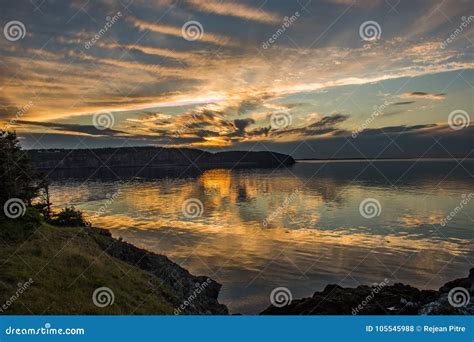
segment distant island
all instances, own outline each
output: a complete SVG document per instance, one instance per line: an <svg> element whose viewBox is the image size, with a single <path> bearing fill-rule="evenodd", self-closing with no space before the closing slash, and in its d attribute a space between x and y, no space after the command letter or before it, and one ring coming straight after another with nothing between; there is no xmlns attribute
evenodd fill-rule
<svg viewBox="0 0 474 342"><path fill-rule="evenodd" d="M204 169L214 168L265 167L276 167L292 165L296 162L291 156L267 151L252 152L244 151L233 151L212 153L196 149L182 148L142 147L124 147L120 148L78 149L56 149L28 150L27 152L34 165L38 169L59 169L98 168L102 167L115 168L140 167L161 168L169 168L186 167Z"/></svg>

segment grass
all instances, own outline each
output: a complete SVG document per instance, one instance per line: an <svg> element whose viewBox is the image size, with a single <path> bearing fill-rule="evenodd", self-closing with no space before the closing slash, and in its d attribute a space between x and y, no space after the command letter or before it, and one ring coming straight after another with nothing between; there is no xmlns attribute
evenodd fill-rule
<svg viewBox="0 0 474 342"><path fill-rule="evenodd" d="M0 234L0 314L57 314L111 315L118 314L126 315L135 314L172 314L177 301L171 290L161 285L160 279L134 266L107 255L87 233L85 228L60 228L41 223L37 229L26 228L14 220L0 222L0 229L5 234ZM95 288L108 287L113 291L115 299L112 305L101 308L94 305L92 298ZM5 308L7 303L31 277L33 283ZM21 238L12 238L14 229ZM24 229L31 230L29 234L21 233Z"/></svg>

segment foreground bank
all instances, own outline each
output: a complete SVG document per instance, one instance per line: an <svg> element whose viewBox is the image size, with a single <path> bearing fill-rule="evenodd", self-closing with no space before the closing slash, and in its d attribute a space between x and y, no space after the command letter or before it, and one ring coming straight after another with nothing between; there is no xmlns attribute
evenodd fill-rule
<svg viewBox="0 0 474 342"><path fill-rule="evenodd" d="M3 244L0 250L0 258L2 262L0 281L2 288L0 295L1 314L52 315L84 314L125 315L140 314L159 315L185 315L190 314L205 315L228 314L228 309L217 300L221 285L207 277L193 275L164 256L148 252L120 240L114 239L108 231L86 227L64 228L42 224L26 239L11 239ZM22 229L17 222L2 225L1 229Z"/></svg>

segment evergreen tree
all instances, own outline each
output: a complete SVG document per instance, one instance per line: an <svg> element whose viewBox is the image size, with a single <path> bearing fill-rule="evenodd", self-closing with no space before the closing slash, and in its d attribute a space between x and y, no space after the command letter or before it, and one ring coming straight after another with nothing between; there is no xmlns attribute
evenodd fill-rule
<svg viewBox="0 0 474 342"><path fill-rule="evenodd" d="M26 206L32 206L35 199L37 200L35 205L41 212L46 213L49 209L49 199L47 199L47 183L34 168L30 160L26 151L22 150L15 132L6 132L0 131L0 203L3 208L4 203L10 199L15 198L22 200ZM46 195L46 202L44 198Z"/></svg>

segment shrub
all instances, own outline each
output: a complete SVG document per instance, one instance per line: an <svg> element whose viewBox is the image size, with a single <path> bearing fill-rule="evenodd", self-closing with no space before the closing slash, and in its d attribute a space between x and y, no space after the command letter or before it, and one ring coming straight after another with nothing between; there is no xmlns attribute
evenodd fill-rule
<svg viewBox="0 0 474 342"><path fill-rule="evenodd" d="M48 222L54 225L64 227L86 227L91 225L84 217L82 211L77 210L72 206L70 207L66 207L57 213L53 214Z"/></svg>

